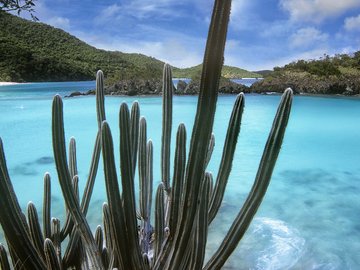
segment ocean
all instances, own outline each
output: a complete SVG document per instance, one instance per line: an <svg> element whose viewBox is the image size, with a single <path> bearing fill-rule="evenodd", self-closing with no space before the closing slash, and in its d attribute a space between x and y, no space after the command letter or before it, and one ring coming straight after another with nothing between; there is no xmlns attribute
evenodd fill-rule
<svg viewBox="0 0 360 270"><path fill-rule="evenodd" d="M360 98L295 96L291 115L283 144L267 194L248 231L223 269L360 269L360 263L360 114ZM32 200L41 214L43 195L43 177L45 172L49 172L52 180L52 215L64 222L65 211L54 164L51 141L51 111L52 97L57 93L64 97L73 91L83 91L95 88L95 82L68 82L64 83L45 83L23 84L0 87L0 136L3 142L10 176L20 203L25 213L27 203ZM251 188L280 97L276 95L256 95L246 94L241 130L232 169L221 210L210 227L207 249L207 258L218 247ZM94 96L64 98L64 117L66 137L68 141L73 135L76 140L80 188L82 192L88 174L97 128ZM158 184L160 177L161 121L161 96L146 97L106 97L106 114L113 136L116 150L119 146L118 116L120 104L125 101L130 107L135 100L139 101L141 114L147 118L148 134L154 145L154 183ZM216 146L208 169L216 178L230 114L236 95L219 95L214 128ZM197 103L197 96L174 96L172 141L174 147L176 127L182 122L186 125L189 142ZM88 219L93 230L101 223L101 204L106 200L101 161L91 204ZM0 228L0 243L5 241Z"/></svg>

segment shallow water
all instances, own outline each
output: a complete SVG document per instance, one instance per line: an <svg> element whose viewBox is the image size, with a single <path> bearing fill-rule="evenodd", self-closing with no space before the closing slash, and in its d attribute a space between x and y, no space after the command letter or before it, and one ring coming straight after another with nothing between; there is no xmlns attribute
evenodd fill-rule
<svg viewBox="0 0 360 270"><path fill-rule="evenodd" d="M360 99L310 97L296 96L284 143L266 196L248 231L224 269L360 269L360 234L360 165L359 161L360 145ZM21 205L25 211L27 202L32 200L41 212L43 175L48 170L52 177L52 215L64 220L63 202L57 179L52 156L51 135L51 98L56 92L64 96L73 90L85 90L96 87L93 81L78 85L74 83L60 84L56 90L51 85L37 84L36 91L26 89L25 85L17 85L16 91L10 86L0 87L0 136L3 141L10 175ZM272 96L246 95L246 105L232 171L221 210L211 227L208 242L208 257L216 249L244 201L253 181L280 97ZM64 119L67 139L74 135L77 143L78 166L81 191L87 176L97 128L94 97L64 98ZM118 115L120 103L124 101L130 106L135 99L139 101L142 115L146 116L148 127L148 137L154 142L154 181L159 181L161 126L161 97L106 97L106 112L115 142L115 149L118 149ZM214 129L216 144L212 160L208 169L216 175L228 121L236 96L219 96ZM197 102L196 97L174 97L173 143L178 123L185 122L189 139ZM101 223L101 206L105 199L102 166L100 166L89 214L92 228ZM0 241L3 242L3 236L0 232Z"/></svg>

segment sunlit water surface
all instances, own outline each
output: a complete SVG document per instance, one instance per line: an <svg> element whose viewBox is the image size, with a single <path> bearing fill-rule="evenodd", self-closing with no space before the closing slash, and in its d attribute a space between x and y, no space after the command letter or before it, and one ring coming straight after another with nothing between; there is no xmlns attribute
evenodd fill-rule
<svg viewBox="0 0 360 270"><path fill-rule="evenodd" d="M224 269L360 269L360 99L295 96L292 113L281 152L266 196L248 231ZM94 82L29 84L0 87L0 136L3 140L10 176L21 205L25 212L27 201L33 201L41 214L43 190L43 174L48 171L52 177L52 215L60 218L64 223L64 205L55 170L51 142L51 109L52 97L56 92L63 96L74 90L86 90L96 87ZM246 95L246 105L232 171L221 210L211 227L208 242L208 257L218 247L245 199L252 184L280 97L274 96ZM72 136L76 137L80 187L82 191L87 177L97 129L94 96L64 99L64 117L67 140ZM157 184L160 178L161 97L106 97L106 114L112 130L116 149L118 149L118 115L121 102L125 102L130 106L135 99L139 101L142 115L147 119L148 135L154 142L154 179ZM212 160L208 168L216 176L228 122L235 96L219 96L214 129L216 144ZM173 141L178 123L185 122L189 140L198 98L190 96L176 97L174 99ZM101 204L106 200L102 167L100 166L88 217L93 229L101 222ZM3 233L0 231L0 241L4 242Z"/></svg>

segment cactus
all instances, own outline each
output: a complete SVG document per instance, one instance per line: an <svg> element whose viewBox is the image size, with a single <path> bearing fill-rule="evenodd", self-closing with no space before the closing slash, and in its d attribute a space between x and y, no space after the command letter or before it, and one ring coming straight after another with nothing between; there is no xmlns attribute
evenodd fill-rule
<svg viewBox="0 0 360 270"><path fill-rule="evenodd" d="M208 262L204 262L208 228L216 216L221 205L230 173L240 127L245 98L241 93L236 99L229 123L222 156L215 183L212 174L206 171L215 145L215 138L212 133L220 74L222 65L231 0L216 0L207 42L201 79L199 99L187 157L186 154L186 129L184 124L180 124L177 130L174 166L172 176L170 165L170 152L172 124L172 84L171 67L165 63L163 81L163 105L161 161L161 181L156 190L154 211L152 213L153 179L153 141L147 139L146 118L140 118L139 105L136 101L130 111L126 104L121 105L119 114L120 142L120 183L116 168L112 134L105 115L103 76L101 71L97 72L96 89L96 103L98 130L89 175L81 202L79 198L75 138L70 139L68 162L65 145L62 101L59 96L54 96L52 129L55 163L68 214L62 228L58 219L51 217L51 176L46 172L44 179L43 223L41 229L35 205L28 203L28 221L21 211L8 174L2 142L0 138L0 219L8 244L10 257L15 269L159 269L220 269L234 250L251 222L266 192L280 149L291 109L292 91L288 88L283 95L268 138L252 189L220 246ZM107 201L103 206L103 226L98 226L93 236L86 218L101 153L103 158ZM10 269L10 264L4 246L0 245L0 269ZM136 205L134 181L137 166L139 177L139 203ZM63 255L61 245L66 237L70 237ZM151 225L151 214L155 222Z"/></svg>

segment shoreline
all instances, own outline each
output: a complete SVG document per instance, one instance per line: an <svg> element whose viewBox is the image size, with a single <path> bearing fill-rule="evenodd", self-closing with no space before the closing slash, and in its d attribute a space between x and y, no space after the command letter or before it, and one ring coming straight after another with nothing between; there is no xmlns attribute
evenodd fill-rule
<svg viewBox="0 0 360 270"><path fill-rule="evenodd" d="M21 83L13 82L0 82L0 86L3 86L16 85Z"/></svg>

